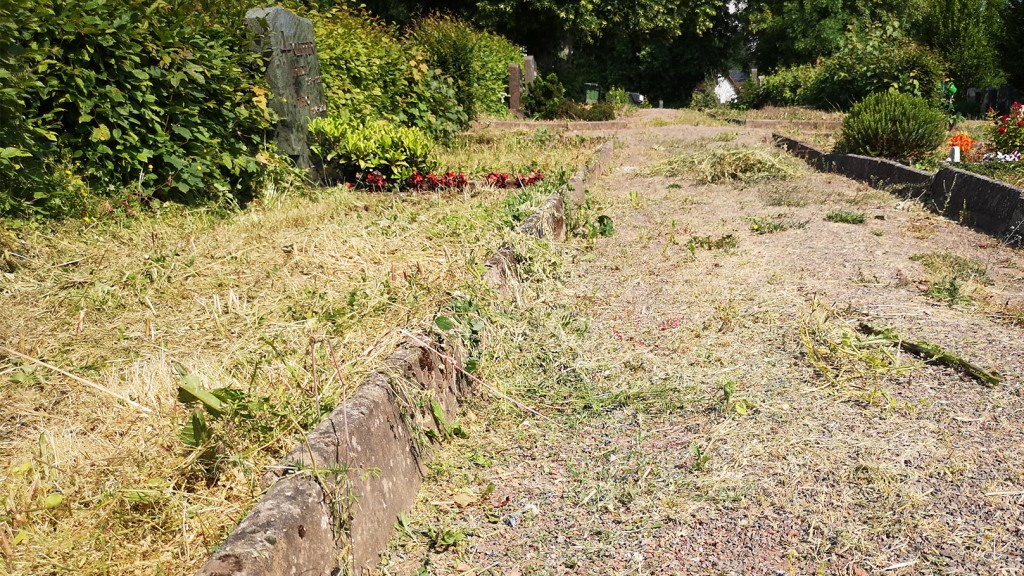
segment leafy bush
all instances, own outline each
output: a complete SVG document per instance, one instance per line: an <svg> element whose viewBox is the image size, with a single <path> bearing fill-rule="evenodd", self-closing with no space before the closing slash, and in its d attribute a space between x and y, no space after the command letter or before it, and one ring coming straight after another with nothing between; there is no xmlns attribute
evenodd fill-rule
<svg viewBox="0 0 1024 576"><path fill-rule="evenodd" d="M760 107L769 105L782 106L797 106L810 104L811 96L808 91L816 84L820 70L810 65L803 65L779 69L774 73L764 77L760 86L755 87L757 83L748 83L752 88L743 90L740 97L741 103L751 107Z"/></svg>
<svg viewBox="0 0 1024 576"><path fill-rule="evenodd" d="M616 107L625 107L630 105L628 92L624 89L619 87L613 87L606 93L606 101L613 103Z"/></svg>
<svg viewBox="0 0 1024 576"><path fill-rule="evenodd" d="M1001 116L989 115L993 125L989 128L989 137L997 152L1005 153L1024 152L1024 105L1014 101L1009 114Z"/></svg>
<svg viewBox="0 0 1024 576"><path fill-rule="evenodd" d="M534 118L545 119L553 119L558 118L564 106L565 99L565 89L554 72L545 76L538 76L529 86L529 90L523 100L523 107L526 115Z"/></svg>
<svg viewBox="0 0 1024 576"><path fill-rule="evenodd" d="M422 131L413 127L398 126L386 120L381 120L359 123L334 116L326 118L317 118L310 123L310 133L314 140L313 151L323 161L325 172L329 178L348 181L367 181L368 174L397 185L410 179L417 172L428 173L435 167L430 155L434 142Z"/></svg>
<svg viewBox="0 0 1024 576"><path fill-rule="evenodd" d="M468 125L468 116L458 101L454 81L441 70L430 67L424 54L405 45L399 40L395 29L376 20L364 10L342 6L325 12L307 14L313 20L322 74L326 90L330 115L350 121L388 120L399 125L415 127L436 138L446 140Z"/></svg>
<svg viewBox="0 0 1024 576"><path fill-rule="evenodd" d="M946 139L946 116L921 97L895 92L881 92L869 96L852 108L844 120L840 139L836 146L836 152L860 154L903 161L913 161L921 159L936 149Z"/></svg>
<svg viewBox="0 0 1024 576"><path fill-rule="evenodd" d="M717 83L717 75L707 75L702 83L701 82L691 94L689 107L700 110L719 108L723 105L719 99L715 90Z"/></svg>
<svg viewBox="0 0 1024 576"><path fill-rule="evenodd" d="M837 108L846 109L869 94L894 90L937 101L941 95L939 86L945 75L944 64L936 54L904 37L900 25L892 20L865 24L848 32L840 51L823 62L811 86L806 88L807 103L822 108Z"/></svg>
<svg viewBox="0 0 1024 576"><path fill-rule="evenodd" d="M999 12L1004 2L985 0L930 0L917 33L918 38L943 54L949 65L949 71L957 83L963 86L997 86L1005 81L1006 75L1002 70L996 46L1002 22Z"/></svg>
<svg viewBox="0 0 1024 576"><path fill-rule="evenodd" d="M140 196L190 200L223 199L250 192L266 169L257 159L272 119L267 111L265 93L253 82L261 68L237 19L223 26L212 16L161 2L69 0L60 3L8 2L0 9L0 28L7 43L0 56L0 214L59 216L76 206L63 200L67 182L80 183L80 190L108 195L121 194L123 187Z"/></svg>
<svg viewBox="0 0 1024 576"><path fill-rule="evenodd" d="M442 70L454 80L458 102L471 118L481 113L500 114L506 112L507 69L509 64L524 62L520 48L501 36L476 30L467 22L448 16L433 16L419 21L409 30L407 38L412 47L422 52L429 64Z"/></svg>

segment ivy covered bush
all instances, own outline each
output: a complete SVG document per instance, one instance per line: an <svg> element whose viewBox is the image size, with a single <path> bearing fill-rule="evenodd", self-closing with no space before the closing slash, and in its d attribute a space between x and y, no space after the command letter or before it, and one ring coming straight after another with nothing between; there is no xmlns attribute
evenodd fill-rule
<svg viewBox="0 0 1024 576"><path fill-rule="evenodd" d="M871 94L852 108L843 121L842 132L835 152L859 154L907 162L923 159L946 140L946 116L925 98L893 91Z"/></svg>
<svg viewBox="0 0 1024 576"><path fill-rule="evenodd" d="M67 0L61 3L33 2L5 2L0 8L0 187L0 214L26 216L60 216L82 211L101 197L133 196L147 198L224 201L252 193L272 162L264 147L265 135L273 120L267 110L267 93L258 83L262 69L239 25L242 15L211 1L206 11L180 8L178 4L140 0Z"/></svg>

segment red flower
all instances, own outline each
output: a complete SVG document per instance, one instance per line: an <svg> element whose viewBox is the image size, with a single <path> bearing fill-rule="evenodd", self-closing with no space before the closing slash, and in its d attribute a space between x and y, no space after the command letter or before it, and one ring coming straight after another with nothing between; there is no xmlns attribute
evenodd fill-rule
<svg viewBox="0 0 1024 576"><path fill-rule="evenodd" d="M1006 126L1000 126L999 131L1001 133L1005 133L1007 129Z"/></svg>

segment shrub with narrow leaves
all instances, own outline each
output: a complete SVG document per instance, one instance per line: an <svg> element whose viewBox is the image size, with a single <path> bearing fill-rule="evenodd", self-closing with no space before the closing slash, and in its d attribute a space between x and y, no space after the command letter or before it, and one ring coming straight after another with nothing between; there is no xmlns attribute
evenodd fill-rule
<svg viewBox="0 0 1024 576"><path fill-rule="evenodd" d="M853 107L844 120L841 136L836 146L836 152L859 154L907 162L920 160L932 152L943 143L946 137L946 116L923 98L894 92L881 92L870 95Z"/></svg>

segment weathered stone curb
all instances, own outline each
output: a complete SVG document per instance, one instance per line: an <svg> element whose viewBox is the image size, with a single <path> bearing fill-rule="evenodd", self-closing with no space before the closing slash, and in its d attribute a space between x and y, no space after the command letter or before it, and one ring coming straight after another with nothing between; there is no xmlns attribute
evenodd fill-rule
<svg viewBox="0 0 1024 576"><path fill-rule="evenodd" d="M765 129L774 128L794 128L808 130L839 130L842 126L842 122L834 120L796 120L774 119L745 119L744 125L749 128Z"/></svg>
<svg viewBox="0 0 1024 576"><path fill-rule="evenodd" d="M803 159L819 170L837 173L879 188L889 188L901 194L927 199L932 209L956 221L1013 243L1020 243L1024 226L1024 190L987 177L953 168L944 168L934 174L887 160L856 155L825 153L797 140L773 133L773 141L780 147Z"/></svg>
<svg viewBox="0 0 1024 576"><path fill-rule="evenodd" d="M473 124L473 129L484 129L488 128L503 129L528 129L547 128L559 131L587 131L620 130L628 128L627 122L619 120L605 121L538 121L516 120L509 121L499 120L497 121L478 121Z"/></svg>
<svg viewBox="0 0 1024 576"><path fill-rule="evenodd" d="M562 190L550 196L541 208L522 223L517 231L538 238L548 237L560 242L565 238L567 226L565 218L566 202L570 210L583 205L586 201L586 187L596 179L610 163L614 149L614 140L609 140L599 148L590 162L581 168L571 177L567 186ZM484 279L490 286L509 298L514 292L512 288L518 281L515 271L522 260L511 245L506 244L502 246L486 261Z"/></svg>
<svg viewBox="0 0 1024 576"><path fill-rule="evenodd" d="M351 397L322 422L282 462L280 467L264 476L265 495L199 571L196 576L276 576L281 575L332 576L343 573L369 574L388 540L399 514L412 506L424 477L424 462L431 449L425 431L443 438L445 423L436 421L431 405L435 400L445 415L455 413L460 399L469 389L469 383L460 370L464 354L460 344L424 334L407 337L377 371L369 376ZM523 222L519 231L530 236L565 240L565 206L561 192L550 197L539 211ZM504 293L515 279L515 269L521 260L509 246L503 246L488 261L488 279ZM609 140L599 150L592 161L572 178L581 192L610 162L613 144Z"/></svg>
<svg viewBox="0 0 1024 576"><path fill-rule="evenodd" d="M945 215L964 224L1003 238L1014 243L1021 243L1024 224L1024 190L984 176L952 168L944 168L936 174L931 184L932 196Z"/></svg>

